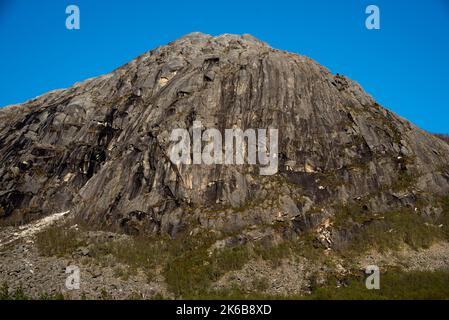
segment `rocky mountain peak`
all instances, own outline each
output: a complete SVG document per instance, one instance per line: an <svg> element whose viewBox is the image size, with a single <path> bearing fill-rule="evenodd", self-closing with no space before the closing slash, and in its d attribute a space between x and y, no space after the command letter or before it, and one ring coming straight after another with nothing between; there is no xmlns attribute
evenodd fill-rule
<svg viewBox="0 0 449 320"><path fill-rule="evenodd" d="M282 222L290 234L306 232L334 218L340 207L355 203L364 212L383 212L405 207L418 208L419 203L427 203L420 210L435 215L440 208L429 204L449 191L448 144L377 104L357 83L339 74L334 75L310 58L275 49L250 35L223 35L215 37L199 33L191 33L167 45L149 51L109 74L79 83L68 89L55 91L22 104L0 110L0 219L30 220L53 213L70 210L70 214L89 222L122 229L130 233L168 233L174 236L180 232L210 229L226 232L238 232ZM222 133L229 128L274 128L279 130L279 168L274 176L261 176L253 165L174 165L167 156L171 146L170 134L176 128L191 130L194 121L201 121L203 129L214 128ZM335 230L330 243L342 241L341 234Z"/></svg>

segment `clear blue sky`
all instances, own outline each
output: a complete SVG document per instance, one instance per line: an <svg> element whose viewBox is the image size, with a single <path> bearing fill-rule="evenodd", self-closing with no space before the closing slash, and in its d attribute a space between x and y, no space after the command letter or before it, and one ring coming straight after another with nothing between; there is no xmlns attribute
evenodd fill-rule
<svg viewBox="0 0 449 320"><path fill-rule="evenodd" d="M42 0L38 1L20 0L0 0L0 106L21 102L51 90L70 86L77 81L107 73L142 53L193 31L199 31L215 35L226 33L250 33L275 47L306 55L318 61L335 73L342 73L357 81L383 105L412 121L424 129L434 132L449 133L449 0L412 1L408 0L334 0L249 1L243 0L166 1L142 0L111 1L101 0ZM365 25L365 8L370 4L378 5L381 11L381 30L366 30ZM78 5L81 12L81 30L67 30L65 26L65 7L70 4Z"/></svg>

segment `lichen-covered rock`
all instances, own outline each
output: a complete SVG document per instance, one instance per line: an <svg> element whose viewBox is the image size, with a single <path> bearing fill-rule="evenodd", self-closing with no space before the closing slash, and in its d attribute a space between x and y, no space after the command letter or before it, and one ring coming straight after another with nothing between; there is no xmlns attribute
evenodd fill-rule
<svg viewBox="0 0 449 320"><path fill-rule="evenodd" d="M234 231L256 225L283 221L299 232L315 227L335 211L335 206L368 197L366 210L380 211L403 206L414 206L418 200L449 193L449 145L443 140L424 131L379 105L354 82L341 75L334 75L314 61L304 56L274 49L251 36L223 35L215 37L199 33L193 33L144 54L109 74L79 83L67 89L54 91L22 104L0 108L0 219L30 220L47 214L69 210L75 215L89 222L121 228L130 233L163 231L174 236L181 230L200 227ZM174 165L168 157L170 131L176 128L191 128L194 120L200 120L205 128L279 128L279 170L275 176L260 176L256 167L248 165Z"/></svg>

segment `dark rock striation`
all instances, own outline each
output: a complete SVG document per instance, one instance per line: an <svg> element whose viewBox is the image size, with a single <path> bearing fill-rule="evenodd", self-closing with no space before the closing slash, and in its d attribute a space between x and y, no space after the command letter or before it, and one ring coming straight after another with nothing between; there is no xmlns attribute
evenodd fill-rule
<svg viewBox="0 0 449 320"><path fill-rule="evenodd" d="M281 221L288 226L286 236L315 228L334 215L338 207L353 203L361 203L362 212L382 212L396 208L421 206L422 214L438 214L440 208L431 201L449 192L449 144L424 131L376 103L357 83L341 75L333 75L325 68L307 57L275 49L249 35L223 35L215 37L199 33L193 33L146 53L109 74L76 84L70 88L51 92L22 104L0 108L0 220L28 221L49 214L68 210L77 217L89 222L120 228L130 233L161 232L174 235L183 230L198 231L205 227L224 232L235 232ZM279 171L271 176L260 176L257 167L246 165L173 165L167 155L170 132L176 128L191 128L194 120L200 120L205 128L279 128Z"/></svg>

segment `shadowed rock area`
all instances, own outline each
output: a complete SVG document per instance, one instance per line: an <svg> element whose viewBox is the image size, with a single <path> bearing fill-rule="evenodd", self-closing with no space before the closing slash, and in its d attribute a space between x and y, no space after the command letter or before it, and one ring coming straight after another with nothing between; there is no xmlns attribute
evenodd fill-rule
<svg viewBox="0 0 449 320"><path fill-rule="evenodd" d="M168 234L174 238L180 233L198 234L205 229L241 235L230 242L269 238L273 242L278 237L291 239L311 230L317 231L317 239L325 246L341 246L363 226L356 218L390 211L407 208L419 215L439 218L442 213L440 198L449 193L449 144L379 105L355 82L339 74L334 75L325 68L307 57L275 49L250 35L222 35L217 37L193 32L165 46L149 51L109 74L79 83L67 89L54 91L21 104L0 108L0 223L25 223L52 214L70 210L71 215L86 222L135 234ZM227 128L279 128L279 171L273 176L260 176L258 166L242 165L173 165L168 157L170 131L177 128L191 129L194 120L200 120L205 128L217 128L222 132ZM355 223L343 229L333 228L334 217L343 210L349 211ZM281 233L269 233L263 226L283 225Z"/></svg>

